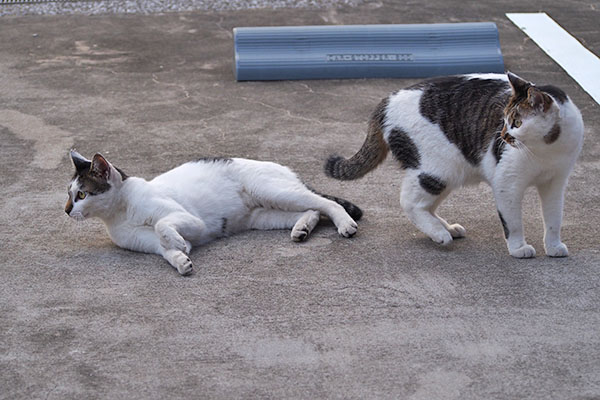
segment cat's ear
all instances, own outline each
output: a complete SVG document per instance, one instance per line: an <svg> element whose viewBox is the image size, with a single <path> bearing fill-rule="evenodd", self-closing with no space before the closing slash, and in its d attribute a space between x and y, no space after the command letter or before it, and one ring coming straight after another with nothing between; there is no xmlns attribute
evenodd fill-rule
<svg viewBox="0 0 600 400"><path fill-rule="evenodd" d="M100 154L96 153L93 158L91 164L91 171L97 176L104 180L108 181L110 177L111 173L111 167L108 161Z"/></svg>
<svg viewBox="0 0 600 400"><path fill-rule="evenodd" d="M529 82L510 72L507 72L508 79L513 91L513 93L518 94L526 94L528 89L533 85Z"/></svg>
<svg viewBox="0 0 600 400"><path fill-rule="evenodd" d="M90 168L92 163L81 155L76 151L74 149L70 151L70 156L77 173L81 174L87 172Z"/></svg>
<svg viewBox="0 0 600 400"><path fill-rule="evenodd" d="M553 101L551 97L546 94L538 89L534 87L530 87L527 91L527 100L530 106L535 110L542 111L547 111L550 107Z"/></svg>

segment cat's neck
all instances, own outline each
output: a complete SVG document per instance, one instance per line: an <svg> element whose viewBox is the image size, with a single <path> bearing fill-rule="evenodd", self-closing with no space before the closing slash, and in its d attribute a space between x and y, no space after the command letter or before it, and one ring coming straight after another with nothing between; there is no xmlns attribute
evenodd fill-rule
<svg viewBox="0 0 600 400"><path fill-rule="evenodd" d="M98 216L107 226L119 224L128 219L128 214L138 206L139 198L136 194L140 192L140 188L148 184L146 180L136 177L128 177L114 193L112 198L106 203L106 207L100 212Z"/></svg>

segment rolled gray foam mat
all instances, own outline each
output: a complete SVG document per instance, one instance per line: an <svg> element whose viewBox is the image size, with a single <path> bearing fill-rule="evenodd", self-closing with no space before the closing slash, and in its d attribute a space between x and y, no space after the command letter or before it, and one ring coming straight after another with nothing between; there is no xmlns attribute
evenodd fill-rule
<svg viewBox="0 0 600 400"><path fill-rule="evenodd" d="M385 25L290 26L280 27L239 27L233 29L235 54L234 71L236 80L337 79L342 78L416 78L466 73L505 72L497 28L492 22L469 23Z"/></svg>

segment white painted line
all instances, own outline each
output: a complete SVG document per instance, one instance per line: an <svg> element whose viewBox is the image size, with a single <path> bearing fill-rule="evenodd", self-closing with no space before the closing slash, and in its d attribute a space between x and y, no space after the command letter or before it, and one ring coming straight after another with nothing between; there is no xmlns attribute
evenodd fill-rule
<svg viewBox="0 0 600 400"><path fill-rule="evenodd" d="M545 52L561 66L596 102L600 105L600 59L585 47L545 13L507 13L506 16L518 27L522 30Z"/></svg>

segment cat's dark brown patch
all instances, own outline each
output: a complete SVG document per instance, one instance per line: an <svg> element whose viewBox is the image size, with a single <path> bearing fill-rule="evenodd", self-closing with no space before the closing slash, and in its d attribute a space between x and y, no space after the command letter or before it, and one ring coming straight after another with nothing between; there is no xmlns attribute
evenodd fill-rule
<svg viewBox="0 0 600 400"><path fill-rule="evenodd" d="M509 237L509 231L506 222L503 217L502 213L499 210L498 212L499 218L500 218L504 233L505 238L508 239Z"/></svg>
<svg viewBox="0 0 600 400"><path fill-rule="evenodd" d="M554 98L557 101L562 104L563 104L568 101L568 97L565 92L561 89L557 87L550 85L546 85L544 86L540 86L537 88L548 94Z"/></svg>
<svg viewBox="0 0 600 400"><path fill-rule="evenodd" d="M348 180L360 178L380 164L386 158L388 151L388 146L383 137L383 127L385 120L387 106L389 100L386 98L380 102L370 118L368 132L367 136L360 150L353 156L349 159L334 155L330 156L325 165L324 170L326 175L341 180Z"/></svg>
<svg viewBox="0 0 600 400"><path fill-rule="evenodd" d="M223 216L222 221L221 234L225 235L227 233L227 229L228 219L224 217Z"/></svg>
<svg viewBox="0 0 600 400"><path fill-rule="evenodd" d="M496 133L502 128L503 120L503 110L510 96L509 87L505 81L497 79L481 79L456 76L454 77L438 78L427 81L417 87L423 90L419 106L421 114L431 122L439 126L450 142L457 146L467 161L473 165L478 165L485 153L489 149L490 141L497 137Z"/></svg>
<svg viewBox="0 0 600 400"><path fill-rule="evenodd" d="M433 195L438 195L442 193L446 188L446 184L440 179L432 175L426 173L422 173L418 175L419 183L424 190Z"/></svg>
<svg viewBox="0 0 600 400"><path fill-rule="evenodd" d="M495 139L494 140L492 150L494 156L496 160L496 163L499 163L502 157L502 155L505 149L506 143L502 138L501 136L501 132L498 132Z"/></svg>
<svg viewBox="0 0 600 400"><path fill-rule="evenodd" d="M307 189L316 194L324 198L335 202L341 205L350 216L356 221L360 220L363 214L362 210L357 206L351 202L347 200L337 197L321 193L315 190L311 186L305 185Z"/></svg>
<svg viewBox="0 0 600 400"><path fill-rule="evenodd" d="M92 173L88 173L77 176L80 187L80 190L90 195L97 195L106 192L110 190L111 186L107 181L99 177Z"/></svg>
<svg viewBox="0 0 600 400"><path fill-rule="evenodd" d="M554 143L558 138L560 135L561 131L560 127L556 122L555 124L547 134L543 138L545 143L550 144Z"/></svg>
<svg viewBox="0 0 600 400"><path fill-rule="evenodd" d="M420 165L420 155L418 149L412 140L405 131L399 128L394 128L390 133L388 137L388 144L391 152L398 161L400 162L403 169L418 169Z"/></svg>

